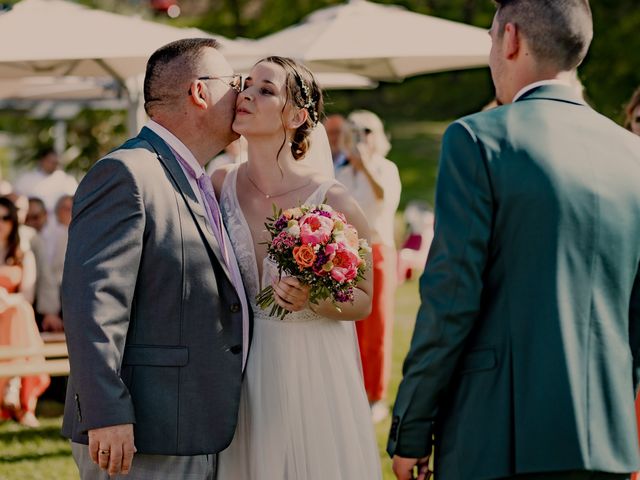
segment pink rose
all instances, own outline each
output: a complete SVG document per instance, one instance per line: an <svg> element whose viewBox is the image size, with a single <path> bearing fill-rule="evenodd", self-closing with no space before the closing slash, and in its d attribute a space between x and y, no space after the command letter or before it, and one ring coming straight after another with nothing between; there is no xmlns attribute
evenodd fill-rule
<svg viewBox="0 0 640 480"><path fill-rule="evenodd" d="M337 250L332 259L333 267L330 272L331 277L335 280L342 283L352 280L357 276L359 263L360 264L361 258L355 253L341 244L337 244Z"/></svg>
<svg viewBox="0 0 640 480"><path fill-rule="evenodd" d="M331 237L333 226L333 221L329 218L315 214L306 214L299 220L300 228L300 238L303 244L311 244L313 245L326 243Z"/></svg>

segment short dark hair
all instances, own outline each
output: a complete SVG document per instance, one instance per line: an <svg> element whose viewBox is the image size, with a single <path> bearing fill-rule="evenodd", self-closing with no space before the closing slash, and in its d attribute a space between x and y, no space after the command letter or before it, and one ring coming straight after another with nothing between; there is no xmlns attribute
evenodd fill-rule
<svg viewBox="0 0 640 480"><path fill-rule="evenodd" d="M53 154L57 154L56 150L51 146L47 145L46 145L39 147L36 152L36 155L37 159L42 159L49 155Z"/></svg>
<svg viewBox="0 0 640 480"><path fill-rule="evenodd" d="M169 96L175 95L177 89L188 77L193 75L197 64L205 48L219 49L219 43L213 38L190 38L175 41L161 47L152 54L147 63L144 81L144 107L147 114L151 115L150 111L154 103L160 103Z"/></svg>
<svg viewBox="0 0 640 480"><path fill-rule="evenodd" d="M593 25L591 11L588 0L494 0L498 7L497 18L499 29L498 35L502 35L505 23L514 23L525 37L537 60L551 65L563 71L573 70L581 63L586 55L593 36Z"/></svg>
<svg viewBox="0 0 640 480"><path fill-rule="evenodd" d="M28 200L29 204L37 204L42 210L46 211L46 207L44 201L39 197L29 197Z"/></svg>

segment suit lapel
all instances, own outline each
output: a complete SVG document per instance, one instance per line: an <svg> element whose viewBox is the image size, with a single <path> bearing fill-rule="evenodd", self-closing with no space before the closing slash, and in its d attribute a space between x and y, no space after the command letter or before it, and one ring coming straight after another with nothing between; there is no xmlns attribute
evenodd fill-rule
<svg viewBox="0 0 640 480"><path fill-rule="evenodd" d="M146 141L152 146L156 153L158 158L168 172L178 188L190 211L200 233L212 250L219 264L222 268L229 281L231 281L231 276L221 251L220 246L217 241L206 218L206 214L203 206L199 203L195 194L182 169L171 150L159 136L149 129L144 127L138 136Z"/></svg>

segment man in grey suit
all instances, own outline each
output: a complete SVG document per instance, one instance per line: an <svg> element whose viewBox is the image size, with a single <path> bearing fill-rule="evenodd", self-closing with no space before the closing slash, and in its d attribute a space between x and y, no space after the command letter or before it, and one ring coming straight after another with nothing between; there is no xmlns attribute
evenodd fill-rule
<svg viewBox="0 0 640 480"><path fill-rule="evenodd" d="M97 162L84 178L76 193L63 278L63 308L71 368L62 433L72 440L73 453L83 479L107 478L107 474L139 479L214 479L216 454L230 443L235 430L242 375L249 347L250 321L247 301L234 257L215 202L207 193L204 164L238 136L231 129L240 82L211 39L186 39L159 48L149 59L144 84L145 108L151 119L138 135Z"/></svg>
<svg viewBox="0 0 640 480"><path fill-rule="evenodd" d="M640 466L634 402L640 371L640 140L587 106L571 83L592 39L592 19L588 0L500 0L490 33L492 41L490 65L499 103L504 106L457 120L444 135L437 188L435 236L420 284L422 302L394 411L387 452L394 456L394 471L398 479L427 478L432 442L435 437L435 477L439 480L510 479L623 479Z"/></svg>

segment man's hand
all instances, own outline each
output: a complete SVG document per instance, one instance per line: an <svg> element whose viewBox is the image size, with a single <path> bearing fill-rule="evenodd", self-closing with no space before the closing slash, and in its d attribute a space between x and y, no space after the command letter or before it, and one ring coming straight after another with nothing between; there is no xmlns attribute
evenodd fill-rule
<svg viewBox="0 0 640 480"><path fill-rule="evenodd" d="M136 451L134 444L133 424L122 424L90 430L88 431L89 441L89 450L92 460L99 465L101 469L106 470L110 476L120 474L124 475L128 474L132 463L133 456Z"/></svg>
<svg viewBox="0 0 640 480"><path fill-rule="evenodd" d="M404 458L397 455L393 457L393 464L392 469L398 480L429 480L429 476L432 472L429 468L429 456L421 458ZM418 476L414 478L414 470L416 466L418 470Z"/></svg>
<svg viewBox="0 0 640 480"><path fill-rule="evenodd" d="M58 315L52 314L47 314L43 316L42 323L42 330L46 332L64 332L64 327L62 319Z"/></svg>

